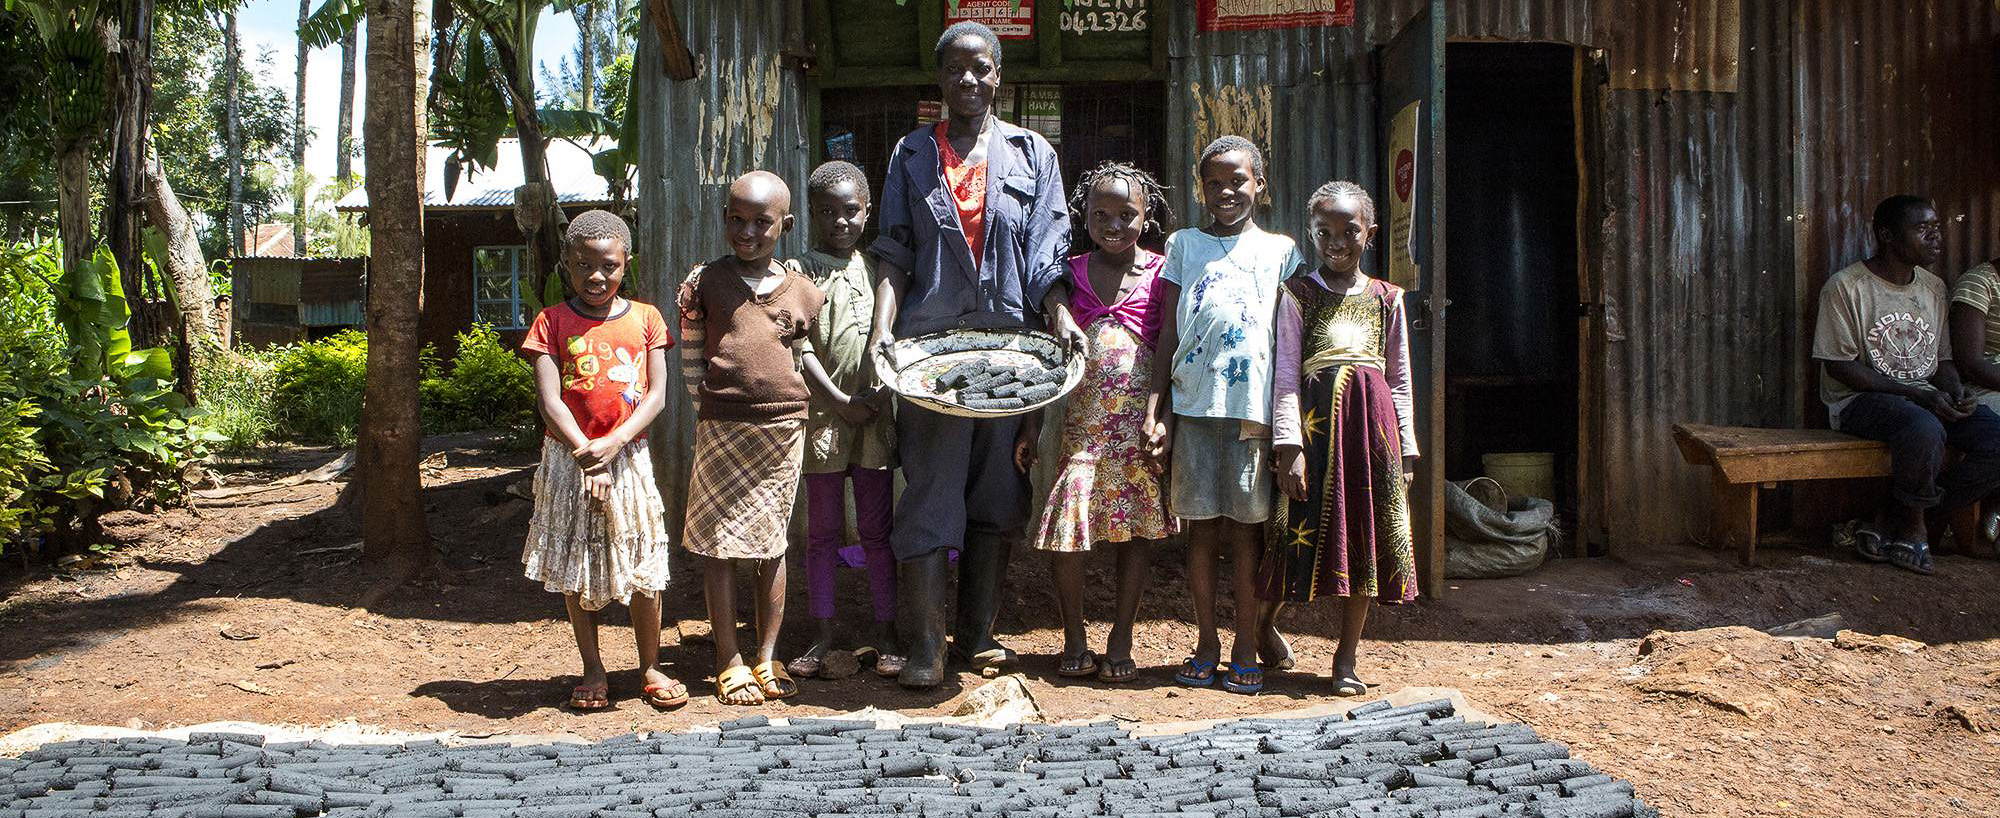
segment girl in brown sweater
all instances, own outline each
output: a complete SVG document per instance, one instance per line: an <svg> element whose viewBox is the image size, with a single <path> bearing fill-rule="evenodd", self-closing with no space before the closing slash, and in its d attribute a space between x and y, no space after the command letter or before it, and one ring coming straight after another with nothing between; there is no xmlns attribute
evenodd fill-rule
<svg viewBox="0 0 2000 818"><path fill-rule="evenodd" d="M684 375L698 411L683 546L703 558L704 584L716 654L716 698L726 704L752 705L795 695L797 686L774 656L784 609L787 533L801 468L808 393L798 358L825 298L794 266L772 259L777 240L793 227L788 186L775 175L757 170L732 182L722 222L732 253L693 269L679 291ZM735 633L734 560L752 563L756 575L755 618L758 640L755 666L746 665Z"/></svg>

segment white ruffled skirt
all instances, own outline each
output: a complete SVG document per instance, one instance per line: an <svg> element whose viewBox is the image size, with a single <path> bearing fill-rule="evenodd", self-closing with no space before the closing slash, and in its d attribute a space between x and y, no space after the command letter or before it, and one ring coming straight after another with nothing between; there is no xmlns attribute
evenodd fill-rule
<svg viewBox="0 0 2000 818"><path fill-rule="evenodd" d="M655 598L668 582L670 549L664 514L645 438L628 443L609 466L613 484L607 501L597 502L585 491L583 472L563 442L545 437L541 465L534 480L535 506L522 556L527 578L541 582L547 591L578 595L583 609L598 610L613 602L628 603L634 594Z"/></svg>

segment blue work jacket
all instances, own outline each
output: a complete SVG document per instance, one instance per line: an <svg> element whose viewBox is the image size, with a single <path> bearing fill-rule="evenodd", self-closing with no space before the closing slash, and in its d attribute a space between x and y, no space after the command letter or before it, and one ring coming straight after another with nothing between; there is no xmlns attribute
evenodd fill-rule
<svg viewBox="0 0 2000 818"><path fill-rule="evenodd" d="M945 185L933 126L921 127L900 140L889 163L879 213L878 237L868 249L878 260L908 272L909 280L893 330L900 337L962 327L1008 327L1028 325L1030 316L1039 318L1042 299L1063 274L1063 258L1069 247L1070 221L1057 154L1043 135L997 120L988 144L984 258L975 266L950 192Z"/></svg>

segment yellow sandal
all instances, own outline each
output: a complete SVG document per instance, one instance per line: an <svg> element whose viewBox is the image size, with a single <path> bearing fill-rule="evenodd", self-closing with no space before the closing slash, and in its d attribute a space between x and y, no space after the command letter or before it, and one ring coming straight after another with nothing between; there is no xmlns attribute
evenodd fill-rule
<svg viewBox="0 0 2000 818"><path fill-rule="evenodd" d="M766 699L761 682L749 667L739 664L727 668L717 675L715 683L717 688L716 699L725 705L749 706L763 704ZM745 690L754 692L756 697L754 701L747 701L738 699Z"/></svg>
<svg viewBox="0 0 2000 818"><path fill-rule="evenodd" d="M766 700L781 700L797 694L798 688L796 683L777 661L766 661L756 666L751 671Z"/></svg>

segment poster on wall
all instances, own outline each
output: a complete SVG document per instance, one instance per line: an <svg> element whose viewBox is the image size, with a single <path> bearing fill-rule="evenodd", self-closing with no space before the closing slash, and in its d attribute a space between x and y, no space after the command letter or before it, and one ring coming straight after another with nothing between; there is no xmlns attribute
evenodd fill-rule
<svg viewBox="0 0 2000 818"><path fill-rule="evenodd" d="M1355 21L1355 0L1198 0L1197 9L1198 30L1202 32L1256 30L1309 27L1352 26Z"/></svg>
<svg viewBox="0 0 2000 818"><path fill-rule="evenodd" d="M1041 133L1052 144L1060 144L1062 140L1062 86L1050 84L1026 85L1023 90L1021 127Z"/></svg>
<svg viewBox="0 0 2000 818"><path fill-rule="evenodd" d="M1398 112L1391 121L1387 148L1390 179L1388 233L1388 281L1407 290L1416 290L1421 288L1421 272L1414 259L1413 215L1416 211L1417 152L1419 102L1413 101Z"/></svg>
<svg viewBox="0 0 2000 818"><path fill-rule="evenodd" d="M945 27L963 21L973 21L989 26L1000 39L1031 39L1034 33L1034 0L943 0L947 6L944 21Z"/></svg>

